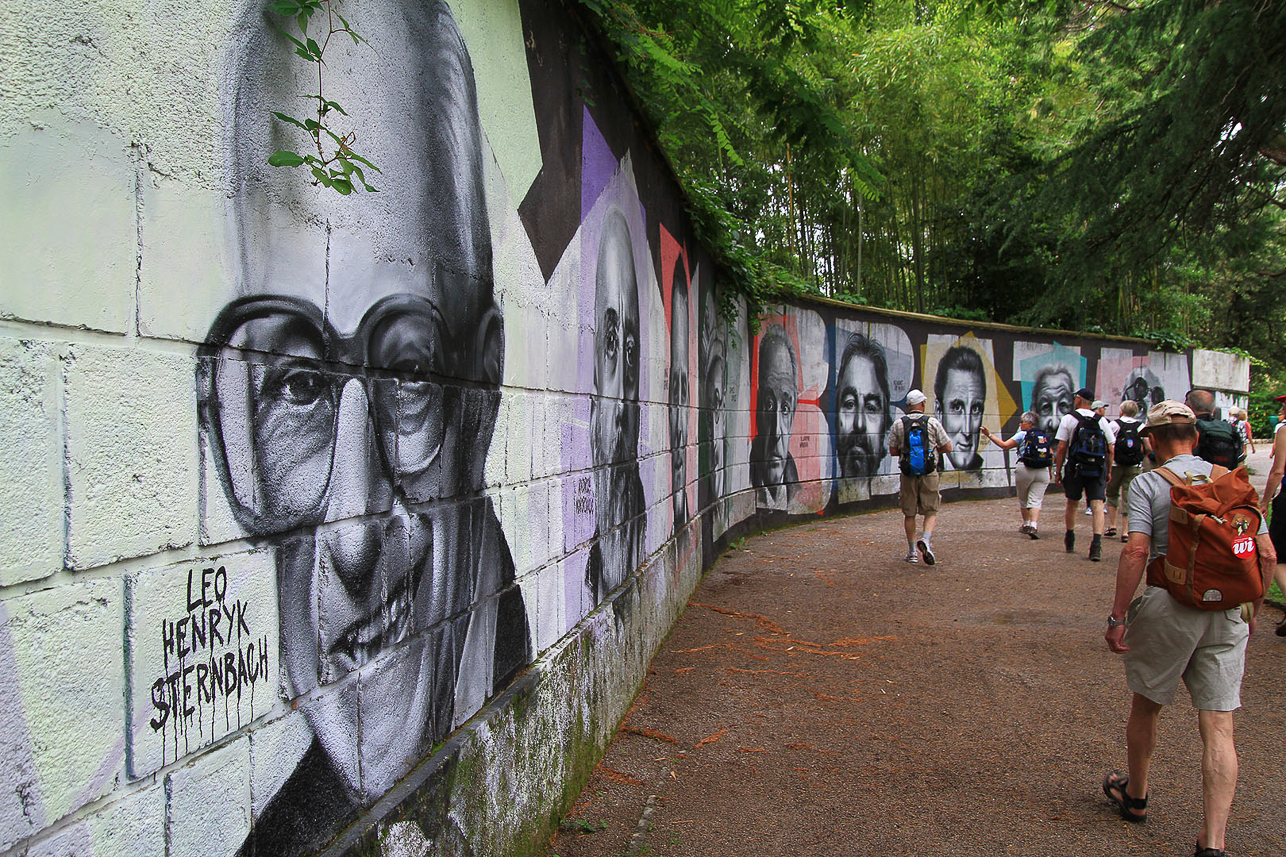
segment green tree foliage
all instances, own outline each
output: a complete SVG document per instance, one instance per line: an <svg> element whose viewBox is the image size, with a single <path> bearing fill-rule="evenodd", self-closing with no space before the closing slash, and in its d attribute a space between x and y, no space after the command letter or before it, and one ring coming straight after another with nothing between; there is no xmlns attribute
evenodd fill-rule
<svg viewBox="0 0 1286 857"><path fill-rule="evenodd" d="M581 0L603 28L691 199L700 236L717 249L727 282L756 301L783 289L811 291L873 305L1027 324L1150 336L1164 342L1240 347L1264 359L1266 375L1286 378L1286 287L1286 3L1273 0L861 0L829 5L818 0Z"/></svg>

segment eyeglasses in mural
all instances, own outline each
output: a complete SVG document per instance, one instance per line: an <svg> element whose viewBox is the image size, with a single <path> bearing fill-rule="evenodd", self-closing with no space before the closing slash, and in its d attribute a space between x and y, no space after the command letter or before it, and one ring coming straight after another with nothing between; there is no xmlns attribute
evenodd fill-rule
<svg viewBox="0 0 1286 857"><path fill-rule="evenodd" d="M504 347L503 319L494 300L490 229L483 190L483 152L471 63L448 7L430 2L353 7L353 24L378 50L353 48L342 58L353 74L336 82L335 99L354 106L371 159L385 166L381 193L344 196L316 191L299 173L265 166L278 129L267 127L268 107L305 88L288 61L289 47L262 19L252 28L233 95L232 167L236 191L230 205L237 293L216 316L200 354L199 403L204 438L232 515L247 535L271 547L276 562L281 646L289 697L312 697L301 705L314 739L292 772L256 818L242 853L309 853L382 794L483 701L510 681L532 658L526 610L504 534L481 480L497 413Z"/></svg>

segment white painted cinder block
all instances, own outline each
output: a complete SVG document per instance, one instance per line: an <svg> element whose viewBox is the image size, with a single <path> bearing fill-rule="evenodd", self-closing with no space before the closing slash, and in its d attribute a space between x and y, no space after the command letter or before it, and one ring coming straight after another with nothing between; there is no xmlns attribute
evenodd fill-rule
<svg viewBox="0 0 1286 857"><path fill-rule="evenodd" d="M145 183L142 189L141 252L138 289L138 326L141 335L197 342L204 341L210 324L225 302L231 298L231 284L235 281L229 272L225 256L224 215L226 199L212 190L197 188L151 174L152 181Z"/></svg>
<svg viewBox="0 0 1286 857"><path fill-rule="evenodd" d="M248 738L240 738L231 744L201 755L191 763L166 776L167 803L165 824L169 843L169 857L216 857L236 854L250 829L250 784L251 770Z"/></svg>
<svg viewBox="0 0 1286 857"><path fill-rule="evenodd" d="M0 851L111 791L119 780L125 756L120 727L125 718L122 645L123 605L121 580L103 579L66 585L0 601L0 757L6 760L0 768Z"/></svg>
<svg viewBox="0 0 1286 857"><path fill-rule="evenodd" d="M0 209L0 316L122 333L131 327L137 263L137 232L135 208L135 174L126 142L86 121L75 121L50 110L34 115L22 132L0 144L0 195L6 202Z"/></svg>
<svg viewBox="0 0 1286 857"><path fill-rule="evenodd" d="M45 839L32 843L26 857L165 857L165 794L163 786L159 783L142 791L116 799L85 819Z"/></svg>
<svg viewBox="0 0 1286 857"><path fill-rule="evenodd" d="M132 574L128 580L128 623L131 720L129 731L130 772L135 778L147 775L210 744L267 713L278 700L279 645L275 565L270 552L256 551L188 562Z"/></svg>
<svg viewBox="0 0 1286 857"><path fill-rule="evenodd" d="M140 350L75 346L66 360L67 479L69 487L68 520L68 566L81 569L190 544L195 540L197 515L197 440L194 362L189 358Z"/></svg>
<svg viewBox="0 0 1286 857"><path fill-rule="evenodd" d="M63 494L61 464L61 441L57 420L58 378L57 345L0 338L0 469L0 485L4 485L4 499L1 516L5 523L0 529L0 586L44 577L62 568L63 518Z"/></svg>

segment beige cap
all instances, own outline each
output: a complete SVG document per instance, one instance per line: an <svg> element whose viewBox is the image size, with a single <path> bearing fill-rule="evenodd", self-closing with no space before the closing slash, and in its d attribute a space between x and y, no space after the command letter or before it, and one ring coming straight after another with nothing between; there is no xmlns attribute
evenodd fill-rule
<svg viewBox="0 0 1286 857"><path fill-rule="evenodd" d="M906 396L906 404L909 406L913 406L921 404L926 401L926 397L924 393L917 389L912 389Z"/></svg>
<svg viewBox="0 0 1286 857"><path fill-rule="evenodd" d="M1172 400L1165 400L1149 408L1147 415L1147 425L1139 431L1141 435L1148 434L1151 428L1162 426L1180 424L1195 424L1196 419L1193 411L1186 405L1180 402Z"/></svg>

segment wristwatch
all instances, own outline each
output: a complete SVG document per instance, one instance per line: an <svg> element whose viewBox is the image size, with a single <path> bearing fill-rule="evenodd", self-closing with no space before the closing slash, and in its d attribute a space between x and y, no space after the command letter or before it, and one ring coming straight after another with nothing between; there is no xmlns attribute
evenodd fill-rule
<svg viewBox="0 0 1286 857"><path fill-rule="evenodd" d="M1109 614L1107 622L1109 628L1119 627L1126 624L1126 619L1117 619L1113 614Z"/></svg>

